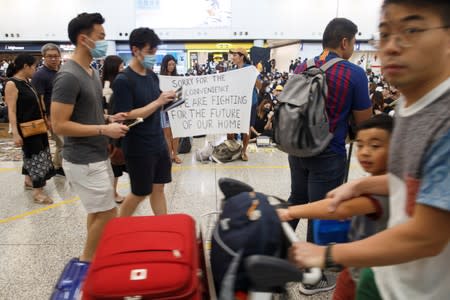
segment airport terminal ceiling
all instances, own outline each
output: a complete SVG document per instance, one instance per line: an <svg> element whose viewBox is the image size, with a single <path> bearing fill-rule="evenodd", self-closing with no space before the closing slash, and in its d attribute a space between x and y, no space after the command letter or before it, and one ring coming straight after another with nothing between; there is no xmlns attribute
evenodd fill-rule
<svg viewBox="0 0 450 300"><path fill-rule="evenodd" d="M2 25L0 29L0 42L49 41L67 41L67 23L79 12L99 12L106 18L105 27L108 40L126 41L130 32L136 27L143 26L153 28L164 41L217 40L255 40L259 39L280 40L320 40L325 26L333 17L347 17L358 25L360 39L367 40L376 31L381 0L276 0L192 0L188 1L182 0L67 0L63 1L55 0L0 0L0 6L3 12L12 12L2 14Z"/></svg>

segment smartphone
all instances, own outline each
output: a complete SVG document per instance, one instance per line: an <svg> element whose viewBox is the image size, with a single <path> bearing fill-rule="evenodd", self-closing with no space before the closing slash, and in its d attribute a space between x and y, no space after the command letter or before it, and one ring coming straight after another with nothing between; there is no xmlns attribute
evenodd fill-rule
<svg viewBox="0 0 450 300"><path fill-rule="evenodd" d="M175 97L173 101L168 103L163 106L163 111L166 112L169 110L170 110L183 104L185 100L186 99L182 98L182 86L181 86L175 90Z"/></svg>
<svg viewBox="0 0 450 300"><path fill-rule="evenodd" d="M134 120L128 120L124 122L124 125L127 125L129 129L130 128L138 124L143 122L143 118L141 118L139 117Z"/></svg>
<svg viewBox="0 0 450 300"><path fill-rule="evenodd" d="M176 101L180 99L182 95L182 86L181 86L175 90L175 94L176 94L174 101Z"/></svg>

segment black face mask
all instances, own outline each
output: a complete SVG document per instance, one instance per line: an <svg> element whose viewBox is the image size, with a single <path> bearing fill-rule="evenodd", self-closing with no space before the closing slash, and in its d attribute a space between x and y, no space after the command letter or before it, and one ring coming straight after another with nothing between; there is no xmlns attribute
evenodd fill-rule
<svg viewBox="0 0 450 300"><path fill-rule="evenodd" d="M267 113L268 113L272 110L269 108L264 108L264 112Z"/></svg>

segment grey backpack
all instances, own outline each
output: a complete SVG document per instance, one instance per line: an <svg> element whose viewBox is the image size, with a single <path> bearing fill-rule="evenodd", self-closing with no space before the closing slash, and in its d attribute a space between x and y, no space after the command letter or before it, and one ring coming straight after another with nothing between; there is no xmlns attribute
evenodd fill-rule
<svg viewBox="0 0 450 300"><path fill-rule="evenodd" d="M323 64L320 68L316 67L314 60L308 60L306 70L300 74L293 75L288 81L282 92L278 97L279 103L276 107L273 122L273 139L280 150L292 155L300 157L311 157L320 154L328 145L333 137L333 135L330 131L328 117L326 110L326 100L328 93L328 89L326 79L326 71L336 63L344 59L339 58L335 58Z"/></svg>

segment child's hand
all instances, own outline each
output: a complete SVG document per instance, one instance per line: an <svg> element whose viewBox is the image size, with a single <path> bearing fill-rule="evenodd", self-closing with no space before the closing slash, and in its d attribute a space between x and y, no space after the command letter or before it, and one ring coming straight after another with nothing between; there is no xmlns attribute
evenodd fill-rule
<svg viewBox="0 0 450 300"><path fill-rule="evenodd" d="M289 221L293 220L293 219L290 214L288 209L277 209L277 213L281 221Z"/></svg>

